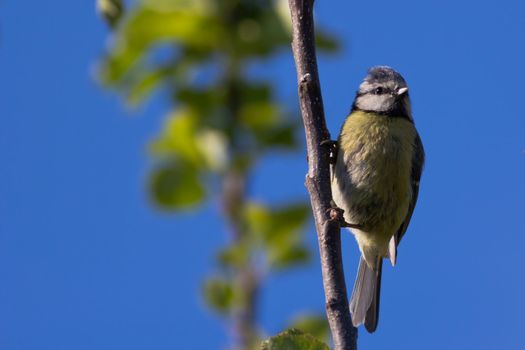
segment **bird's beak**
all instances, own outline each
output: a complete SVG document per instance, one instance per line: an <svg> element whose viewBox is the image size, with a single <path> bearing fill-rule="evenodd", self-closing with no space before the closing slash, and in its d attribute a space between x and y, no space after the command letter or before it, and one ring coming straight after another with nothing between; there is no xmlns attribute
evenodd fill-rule
<svg viewBox="0 0 525 350"><path fill-rule="evenodd" d="M397 94L399 97L407 93L408 91L408 87L405 87L401 88L397 90Z"/></svg>

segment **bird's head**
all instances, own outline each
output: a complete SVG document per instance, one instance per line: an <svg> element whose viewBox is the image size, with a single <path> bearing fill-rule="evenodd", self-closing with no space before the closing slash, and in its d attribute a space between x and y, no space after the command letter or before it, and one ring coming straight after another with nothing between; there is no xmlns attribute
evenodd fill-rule
<svg viewBox="0 0 525 350"><path fill-rule="evenodd" d="M412 120L411 115L410 101L408 93L408 87L405 80L398 72L391 68L386 66L377 66L370 69L364 80L361 84L355 98L354 109L362 110L368 112L377 113L392 116L407 117Z"/></svg>

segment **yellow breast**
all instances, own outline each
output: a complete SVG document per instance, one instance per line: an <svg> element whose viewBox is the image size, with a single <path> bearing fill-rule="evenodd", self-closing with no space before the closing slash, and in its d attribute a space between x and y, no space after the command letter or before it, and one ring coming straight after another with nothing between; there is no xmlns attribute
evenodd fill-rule
<svg viewBox="0 0 525 350"><path fill-rule="evenodd" d="M343 126L339 140L339 149L332 188L336 204L345 210L345 219L350 222L363 225L363 243L380 246L385 249L391 236L396 232L407 214L411 195L410 175L412 166L413 146L416 134L415 126L409 121L402 118L395 118L358 111L351 114Z"/></svg>

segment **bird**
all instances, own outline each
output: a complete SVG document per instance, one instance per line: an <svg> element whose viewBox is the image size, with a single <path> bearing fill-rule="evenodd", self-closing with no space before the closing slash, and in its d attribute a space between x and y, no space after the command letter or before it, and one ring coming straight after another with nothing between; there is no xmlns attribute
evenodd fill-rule
<svg viewBox="0 0 525 350"><path fill-rule="evenodd" d="M376 66L369 69L356 94L350 113L344 122L335 145L336 149L332 170L331 186L334 205L343 210L344 221L354 235L361 253L358 270L350 302L350 310L354 327L364 324L369 333L375 332L378 324L382 267L384 257L389 259L394 267L396 263L398 246L408 227L418 198L420 180L425 159L425 153L421 139L415 127L407 83L400 73L387 66Z"/></svg>

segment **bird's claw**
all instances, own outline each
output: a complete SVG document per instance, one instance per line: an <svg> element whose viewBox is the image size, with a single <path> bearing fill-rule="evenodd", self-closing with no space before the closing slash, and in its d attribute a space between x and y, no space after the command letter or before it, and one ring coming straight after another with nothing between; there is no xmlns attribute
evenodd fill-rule
<svg viewBox="0 0 525 350"><path fill-rule="evenodd" d="M331 164L335 164L337 157L337 153L338 149L337 145L337 141L333 140L325 140L321 142L320 145L324 147L328 147L329 151L330 162Z"/></svg>
<svg viewBox="0 0 525 350"><path fill-rule="evenodd" d="M332 206L332 207L327 210L330 219L333 220L338 220L341 227L360 229L362 228L362 225L358 224L354 224L346 222L344 218L344 210L336 206L334 202L333 201L331 202Z"/></svg>
<svg viewBox="0 0 525 350"><path fill-rule="evenodd" d="M344 227L358 229L362 229L362 225L358 224L355 224L349 223L343 220L343 223L341 223L341 227Z"/></svg>

